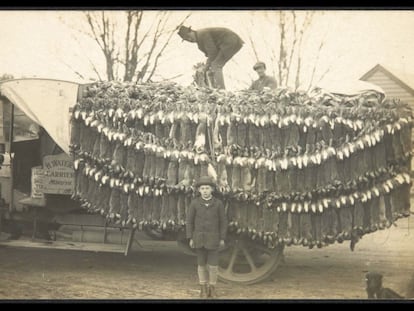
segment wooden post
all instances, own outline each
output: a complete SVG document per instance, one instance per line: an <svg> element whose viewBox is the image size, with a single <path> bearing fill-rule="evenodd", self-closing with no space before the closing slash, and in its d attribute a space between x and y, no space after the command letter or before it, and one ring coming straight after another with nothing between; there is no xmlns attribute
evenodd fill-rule
<svg viewBox="0 0 414 311"><path fill-rule="evenodd" d="M126 256L127 256L131 248L132 244L134 240L134 236L135 234L136 228L131 228L130 234L127 242L126 248L124 254Z"/></svg>
<svg viewBox="0 0 414 311"><path fill-rule="evenodd" d="M103 243L105 244L107 241L107 221L105 218L104 228Z"/></svg>
<svg viewBox="0 0 414 311"><path fill-rule="evenodd" d="M0 106L1 112L2 120L0 120L0 122L2 122L4 128L4 102L1 98L0 100L0 102L1 108ZM3 212L4 207L2 203L0 206L0 232L2 232L2 228ZM0 183L0 200L2 197L2 192L3 190ZM3 133L1 135L3 138L4 131L3 129ZM5 150L1 152L5 153L7 151ZM6 149L5 143L4 145L4 149Z"/></svg>
<svg viewBox="0 0 414 311"><path fill-rule="evenodd" d="M14 183L13 176L13 162L14 158L13 153L13 140L14 132L13 134L14 126L14 105L9 101L11 105L11 112L10 125L9 140L9 144L10 164L10 185L11 183L10 192L11 190L9 209L10 213L13 209L14 201L14 193L13 188L14 190L13 183Z"/></svg>
<svg viewBox="0 0 414 311"><path fill-rule="evenodd" d="M3 208L4 208L1 204L0 207L0 234L2 231L3 213Z"/></svg>
<svg viewBox="0 0 414 311"><path fill-rule="evenodd" d="M37 220L38 222L37 215L37 211L38 207L34 206L36 207L32 207L34 208L34 214L33 227L32 236L32 240L33 242L36 238L37 226Z"/></svg>

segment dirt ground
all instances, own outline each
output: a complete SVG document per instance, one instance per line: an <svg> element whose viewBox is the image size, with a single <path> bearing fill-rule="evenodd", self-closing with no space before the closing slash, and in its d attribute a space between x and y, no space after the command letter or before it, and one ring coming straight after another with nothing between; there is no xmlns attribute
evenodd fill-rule
<svg viewBox="0 0 414 311"><path fill-rule="evenodd" d="M122 254L79 251L5 247L0 247L0 299L198 299L198 290L195 257L184 254L173 242L143 241L146 251L134 251L127 258ZM384 274L384 287L390 287L404 296L410 278L414 275L414 218L410 217L397 221L398 226L367 235L358 243L354 252L349 251L349 242L333 245L320 249L309 249L302 247L289 247L285 249L285 260L276 271L271 279L262 283L248 286L218 283L218 293L221 299L366 299L364 275L367 271L378 271Z"/></svg>

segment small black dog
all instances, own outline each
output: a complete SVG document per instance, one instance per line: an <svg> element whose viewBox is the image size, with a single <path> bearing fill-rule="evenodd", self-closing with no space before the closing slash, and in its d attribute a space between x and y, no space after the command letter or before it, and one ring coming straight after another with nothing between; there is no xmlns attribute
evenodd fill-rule
<svg viewBox="0 0 414 311"><path fill-rule="evenodd" d="M368 298L373 299L402 299L405 298L401 296L397 293L391 289L382 287L382 274L375 272L368 272L366 275L366 280L367 286L366 290L368 295Z"/></svg>

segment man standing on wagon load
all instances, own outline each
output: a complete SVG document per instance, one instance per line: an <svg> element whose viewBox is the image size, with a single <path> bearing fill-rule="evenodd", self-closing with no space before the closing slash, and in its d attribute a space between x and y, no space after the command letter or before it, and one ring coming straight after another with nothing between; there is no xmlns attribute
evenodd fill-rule
<svg viewBox="0 0 414 311"><path fill-rule="evenodd" d="M192 30L191 27L179 26L178 35L184 40L195 43L197 43L199 49L204 53L207 58L206 67L214 88L225 89L225 86L223 74L223 67L242 47L244 43L242 39L234 32L226 28L217 27L213 28L207 28L196 30Z"/></svg>

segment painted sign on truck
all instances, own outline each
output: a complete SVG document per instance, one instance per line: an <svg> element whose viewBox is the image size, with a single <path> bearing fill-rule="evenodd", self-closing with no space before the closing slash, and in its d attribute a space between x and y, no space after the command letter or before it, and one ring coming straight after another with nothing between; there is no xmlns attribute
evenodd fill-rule
<svg viewBox="0 0 414 311"><path fill-rule="evenodd" d="M58 155L51 155L43 157L43 192L50 194L72 194L74 187L74 173L73 162L71 158L66 153L62 153Z"/></svg>

